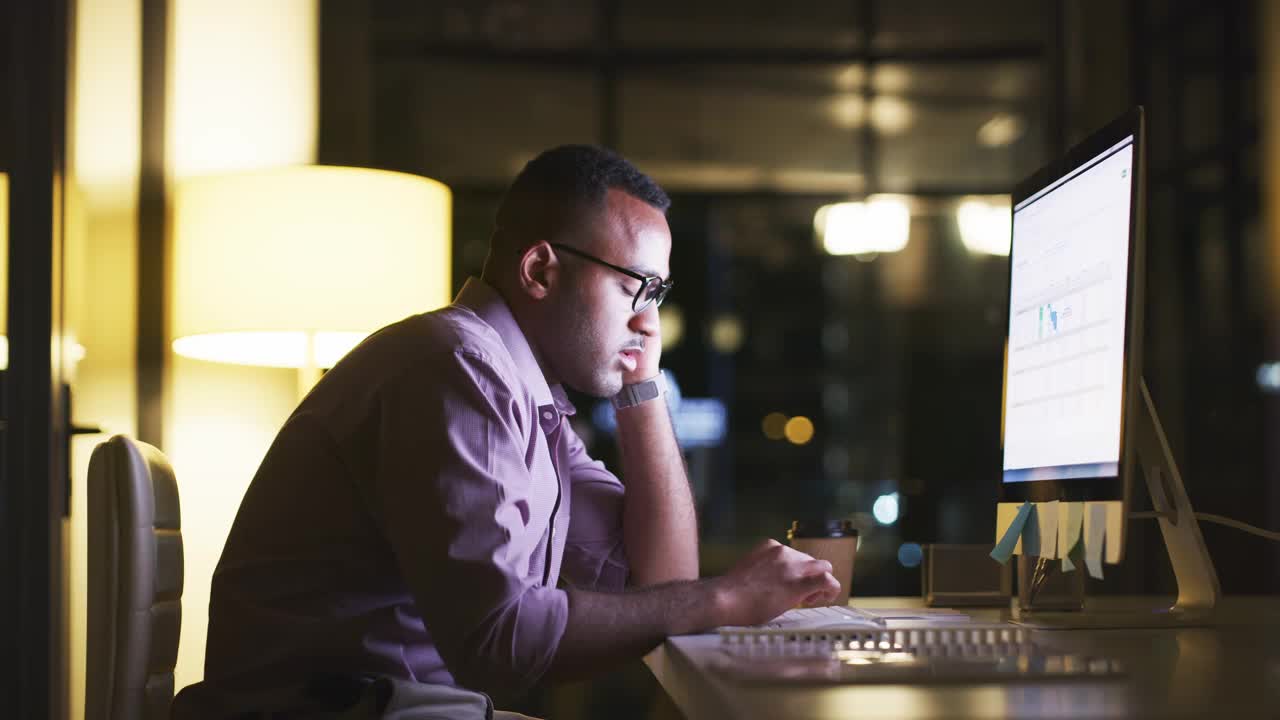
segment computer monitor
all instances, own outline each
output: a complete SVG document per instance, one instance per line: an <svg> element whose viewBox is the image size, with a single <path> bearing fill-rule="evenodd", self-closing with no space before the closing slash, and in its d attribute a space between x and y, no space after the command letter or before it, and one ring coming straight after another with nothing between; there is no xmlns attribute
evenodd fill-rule
<svg viewBox="0 0 1280 720"><path fill-rule="evenodd" d="M1107 563L1118 563L1122 558L1136 469L1142 466L1179 583L1180 598L1174 615L1185 615L1188 609L1212 607L1219 593L1217 579L1142 376L1145 180L1144 114L1141 107L1128 111L1019 184L1013 194L1002 428L1002 461L999 497L1004 513L1027 502L1103 503L1112 522L1106 534Z"/></svg>
<svg viewBox="0 0 1280 720"><path fill-rule="evenodd" d="M1128 115L1020 185L1013 195L1002 470L1003 498L1010 500L1123 500L1124 478L1132 467L1131 444L1125 444L1125 398L1135 395L1134 381L1140 374L1142 295L1137 270L1141 265L1142 233L1139 226L1141 195L1139 180L1140 114L1137 127Z"/></svg>

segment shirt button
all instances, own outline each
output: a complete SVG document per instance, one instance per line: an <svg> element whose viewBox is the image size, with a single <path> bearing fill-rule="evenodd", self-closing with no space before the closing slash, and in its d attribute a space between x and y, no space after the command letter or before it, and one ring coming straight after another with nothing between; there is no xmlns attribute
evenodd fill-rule
<svg viewBox="0 0 1280 720"><path fill-rule="evenodd" d="M553 418L553 413L549 411L547 411L543 413L543 418L547 420L552 420Z"/></svg>

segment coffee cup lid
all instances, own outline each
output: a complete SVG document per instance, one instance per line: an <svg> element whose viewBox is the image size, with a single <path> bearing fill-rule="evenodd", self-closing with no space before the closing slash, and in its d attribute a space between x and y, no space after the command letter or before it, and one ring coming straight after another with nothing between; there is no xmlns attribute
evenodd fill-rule
<svg viewBox="0 0 1280 720"><path fill-rule="evenodd" d="M795 520L788 531L787 536L789 540L795 538L817 538L858 537L858 531L853 525L851 521L846 519L826 520L817 521Z"/></svg>

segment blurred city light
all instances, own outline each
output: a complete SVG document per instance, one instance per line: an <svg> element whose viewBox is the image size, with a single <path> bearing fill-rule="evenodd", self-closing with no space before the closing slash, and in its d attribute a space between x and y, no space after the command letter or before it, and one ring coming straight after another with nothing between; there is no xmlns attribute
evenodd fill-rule
<svg viewBox="0 0 1280 720"><path fill-rule="evenodd" d="M1260 389L1266 393L1280 393L1280 362L1261 363L1256 372L1256 381Z"/></svg>
<svg viewBox="0 0 1280 720"><path fill-rule="evenodd" d="M892 524L897 521L899 514L899 498L897 492L881 495L874 501L872 513L876 521L884 525Z"/></svg>
<svg viewBox="0 0 1280 720"><path fill-rule="evenodd" d="M866 117L866 105L862 97L858 95L843 95L832 101L829 107L829 114L833 123L838 127L845 129L854 129L863 125Z"/></svg>
<svg viewBox="0 0 1280 720"><path fill-rule="evenodd" d="M1011 144L1020 138L1024 133L1026 124L1021 116L1012 113L998 112L978 129L977 136L979 143L985 147L992 148L1003 147Z"/></svg>
<svg viewBox="0 0 1280 720"><path fill-rule="evenodd" d="M921 546L917 543L911 542L907 542L900 545L897 555L899 563L905 567L918 567L921 563L923 559L923 552Z"/></svg>
<svg viewBox="0 0 1280 720"><path fill-rule="evenodd" d="M967 198L960 203L956 210L956 218L962 242L971 253L1001 256L1008 256L1010 251L1012 220L1010 206L1007 200L992 200L977 198Z"/></svg>
<svg viewBox="0 0 1280 720"><path fill-rule="evenodd" d="M712 346L716 351L725 354L731 354L737 352L741 347L744 337L742 323L736 315L730 314L723 314L716 317L712 322L709 329L709 339Z"/></svg>
<svg viewBox="0 0 1280 720"><path fill-rule="evenodd" d="M809 418L802 416L796 416L787 421L784 427L784 433L787 440L793 444L798 445L804 445L811 441L814 435L814 424Z"/></svg>
<svg viewBox="0 0 1280 720"><path fill-rule="evenodd" d="M870 109L870 120L875 129L886 135L898 134L908 129L914 120L914 114L908 104L899 98L891 96L879 96L872 101Z"/></svg>
<svg viewBox="0 0 1280 720"><path fill-rule="evenodd" d="M785 429L788 422L787 416L781 413L773 412L765 416L762 422L762 430L765 436L771 440L781 440L785 435Z"/></svg>
<svg viewBox="0 0 1280 720"><path fill-rule="evenodd" d="M868 255L897 252L906 247L910 228L910 210L904 198L890 195L874 195L863 201L838 203L821 207L815 212L814 225L825 251L832 255Z"/></svg>
<svg viewBox="0 0 1280 720"><path fill-rule="evenodd" d="M661 346L664 351L675 347L683 340L684 330L684 315L682 309L677 305L668 302L659 309L660 320Z"/></svg>

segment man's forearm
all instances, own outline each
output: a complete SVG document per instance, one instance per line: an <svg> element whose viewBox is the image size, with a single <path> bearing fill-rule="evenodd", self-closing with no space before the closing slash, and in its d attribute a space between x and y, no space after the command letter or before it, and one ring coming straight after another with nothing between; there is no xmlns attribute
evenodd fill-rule
<svg viewBox="0 0 1280 720"><path fill-rule="evenodd" d="M618 411L618 440L621 457L621 476L626 488L623 515L623 536L633 585L640 586L698 578L698 535L696 514L683 459L675 437L666 401L664 397Z"/></svg>
<svg viewBox="0 0 1280 720"><path fill-rule="evenodd" d="M721 624L719 607L724 603L717 579L679 581L635 589L622 593L600 593L569 588L569 621L547 678L554 681L570 681L596 674L610 666L637 658L655 647L668 636L696 632Z"/></svg>

